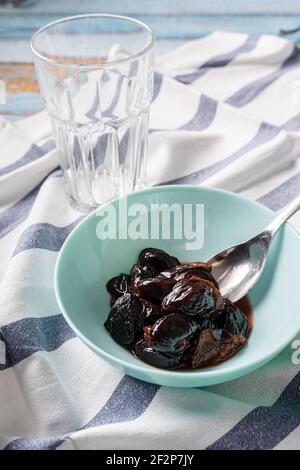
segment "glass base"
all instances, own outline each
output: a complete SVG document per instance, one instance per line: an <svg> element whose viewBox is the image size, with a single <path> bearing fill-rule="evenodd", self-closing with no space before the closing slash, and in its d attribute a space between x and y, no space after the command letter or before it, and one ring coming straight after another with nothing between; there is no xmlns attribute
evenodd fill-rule
<svg viewBox="0 0 300 470"><path fill-rule="evenodd" d="M126 195L126 194L115 195L115 196L97 205L89 205L74 199L66 190L66 194L72 208L87 215L88 214L94 210L95 210L105 204L110 202L119 197L122 197ZM132 191L128 192L127 195L128 195L136 191L139 191L147 188L148 187L146 183L144 183L146 182L142 183Z"/></svg>

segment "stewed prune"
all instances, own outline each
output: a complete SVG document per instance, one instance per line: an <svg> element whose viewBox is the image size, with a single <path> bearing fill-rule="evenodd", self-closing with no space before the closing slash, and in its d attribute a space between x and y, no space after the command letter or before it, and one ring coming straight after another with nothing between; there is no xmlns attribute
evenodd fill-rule
<svg viewBox="0 0 300 470"><path fill-rule="evenodd" d="M128 347L135 356L154 366L170 369L183 368L198 368L220 363L233 355L246 344L250 331L248 319L244 313L244 306L239 308L229 300L222 297L212 273L210 264L198 262L181 264L178 259L158 249L146 248L140 254L136 264L132 267L130 275L122 274L111 279L107 284L107 289L111 296L112 308L105 323L105 327L114 339L120 344Z"/></svg>
<svg viewBox="0 0 300 470"><path fill-rule="evenodd" d="M219 363L229 358L245 345L250 332L247 318L241 310L228 299L224 299L222 307L213 312L210 316L211 327L201 331L192 359L192 368L198 368L206 365Z"/></svg>
<svg viewBox="0 0 300 470"><path fill-rule="evenodd" d="M188 269L186 270L181 271L183 272L177 273L174 277L174 278L178 283L178 281L188 279L192 277L197 277L202 280L210 282L216 289L220 289L217 282L212 275L212 274L206 271L203 271L199 269Z"/></svg>
<svg viewBox="0 0 300 470"><path fill-rule="evenodd" d="M161 308L163 312L174 312L174 311L183 313L187 315L198 316L209 313L211 311L216 308L220 295L216 288L212 285L210 285L196 277L192 277L177 282L170 293L164 297Z"/></svg>
<svg viewBox="0 0 300 470"><path fill-rule="evenodd" d="M138 265L145 267L147 267L152 274L152 276L155 276L163 271L174 267L180 264L179 260L175 257L168 254L162 250L154 248L147 248L142 250L138 258Z"/></svg>
<svg viewBox="0 0 300 470"><path fill-rule="evenodd" d="M230 335L227 330L209 329L203 329L200 334L192 358L192 368L199 368L207 365L214 364L224 361L230 357L243 347L247 340L245 336L238 334Z"/></svg>
<svg viewBox="0 0 300 470"><path fill-rule="evenodd" d="M125 293L128 293L130 290L131 276L123 273L109 280L106 285L107 290L110 294L114 300L115 300L120 297Z"/></svg>
<svg viewBox="0 0 300 470"><path fill-rule="evenodd" d="M165 276L165 277L174 279L177 281L183 280L192 277L197 277L203 280L209 281L218 289L219 287L217 282L211 273L211 265L207 263L193 262L195 263L187 263L179 265L174 268L162 272L161 275Z"/></svg>
<svg viewBox="0 0 300 470"><path fill-rule="evenodd" d="M188 271L195 270L203 272L211 273L212 268L210 264L209 263L199 262L193 262L189 263L182 263L170 269L162 271L161 274L165 276L166 277L170 277L175 278L182 273Z"/></svg>
<svg viewBox="0 0 300 470"><path fill-rule="evenodd" d="M161 276L155 276L157 277L143 279L137 282L136 283L133 288L133 291L137 296L158 304L160 304L165 296L171 291L176 282L175 280L171 279Z"/></svg>
<svg viewBox="0 0 300 470"><path fill-rule="evenodd" d="M247 319L243 312L228 299L224 299L222 307L214 312L213 317L215 328L219 328L225 330L232 335L239 334L247 338L249 333L249 328Z"/></svg>
<svg viewBox="0 0 300 470"><path fill-rule="evenodd" d="M129 293L125 293L123 296L118 298L115 302L111 310L107 319L104 324L106 328L115 341L123 345L129 345L133 343L141 337L143 329L142 305L136 297Z"/></svg>
<svg viewBox="0 0 300 470"><path fill-rule="evenodd" d="M162 316L162 314L161 310L159 306L147 300L143 299L139 299L141 304L142 304L142 312L143 320L145 325L150 325L152 324Z"/></svg>
<svg viewBox="0 0 300 470"><path fill-rule="evenodd" d="M137 283L143 279L153 277L152 273L148 267L146 266L142 266L138 264L136 264L132 267L131 272L132 286L135 286L136 284Z"/></svg>
<svg viewBox="0 0 300 470"><path fill-rule="evenodd" d="M162 368L167 369L172 369L177 368L181 366L185 363L185 355L181 354L164 353L160 351L155 350L147 345L147 344L144 340L140 340L142 341L137 342L134 348L134 354L139 358L151 365Z"/></svg>
<svg viewBox="0 0 300 470"><path fill-rule="evenodd" d="M183 351L192 345L194 334L199 328L199 324L191 319L187 318L185 315L178 313L173 313L162 317L155 322L150 328L144 329L144 337L149 347L151 347L159 351L177 353Z"/></svg>
<svg viewBox="0 0 300 470"><path fill-rule="evenodd" d="M217 360L217 362L221 362L229 358L233 355L244 346L247 341L247 340L244 336L237 334L235 335L234 335L230 338L220 343L220 354Z"/></svg>
<svg viewBox="0 0 300 470"><path fill-rule="evenodd" d="M202 367L206 365L217 357L219 353L219 341L214 337L213 330L209 329L203 329L200 334L193 355L191 364L192 368L197 368Z"/></svg>

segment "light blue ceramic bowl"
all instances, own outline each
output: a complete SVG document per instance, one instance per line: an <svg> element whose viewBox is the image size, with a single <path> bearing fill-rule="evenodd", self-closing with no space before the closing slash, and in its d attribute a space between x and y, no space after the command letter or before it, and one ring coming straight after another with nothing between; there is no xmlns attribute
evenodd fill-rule
<svg viewBox="0 0 300 470"><path fill-rule="evenodd" d="M197 251L185 251L178 240L165 241L131 240L109 240L101 241L96 234L96 229L99 219L96 212L91 213L76 227L66 240L58 257L55 274L55 289L58 302L66 320L82 341L97 354L127 374L142 380L162 385L181 387L199 387L228 381L249 373L266 363L282 350L290 342L300 329L300 300L299 293L300 239L294 230L288 225L278 234L272 245L263 275L250 294L250 298L254 312L254 327L248 345L234 357L220 365L195 371L169 371L156 368L144 363L113 341L105 329L103 325L109 311L109 297L105 288L107 280L121 272L128 272L136 260L140 250L148 246L159 247L182 260L207 260L215 253L230 245L243 241L256 233L272 220L274 213L261 205L229 192L201 187L185 186L165 186L134 193L128 197L128 203L143 203L149 208L152 203L204 204L205 210L204 247ZM111 203L117 208L118 200Z"/></svg>

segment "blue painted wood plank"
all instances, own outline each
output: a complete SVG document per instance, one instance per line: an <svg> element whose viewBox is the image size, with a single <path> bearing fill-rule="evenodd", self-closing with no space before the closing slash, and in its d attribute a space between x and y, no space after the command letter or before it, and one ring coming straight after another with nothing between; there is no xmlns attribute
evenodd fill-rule
<svg viewBox="0 0 300 470"><path fill-rule="evenodd" d="M44 109L44 105L42 101L41 95L37 93L16 93L18 94L6 93L6 104L0 104L0 114L7 114L5 115L11 114L18 115L31 114L40 110Z"/></svg>
<svg viewBox="0 0 300 470"><path fill-rule="evenodd" d="M9 14L13 15L15 11L27 13L34 12L45 14L49 13L66 14L90 13L92 12L132 14L164 14L171 15L202 14L230 14L234 13L238 15L256 13L300 13L300 2L293 0L207 0L115 0L111 1L103 0L91 0L87 1L77 0L40 0L26 5L15 10L6 8Z"/></svg>
<svg viewBox="0 0 300 470"><path fill-rule="evenodd" d="M280 28L291 29L300 25L300 14L296 15L278 15L272 16L268 15L252 16L247 16L223 15L217 16L213 15L171 16L155 16L149 15L146 17L142 15L136 15L136 17L146 21L153 29L158 39L186 39L195 38L211 32L215 30L227 30L254 33L262 33L277 34ZM43 25L58 18L60 15L52 14L41 15L33 14L27 17L25 22L23 16L16 14L11 22L3 16L0 17L0 39L17 39L30 38L34 31Z"/></svg>

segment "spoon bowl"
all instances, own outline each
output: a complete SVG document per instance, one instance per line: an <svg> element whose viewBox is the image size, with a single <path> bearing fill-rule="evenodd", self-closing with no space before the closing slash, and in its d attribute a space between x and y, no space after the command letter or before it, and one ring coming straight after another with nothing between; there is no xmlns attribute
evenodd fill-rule
<svg viewBox="0 0 300 470"><path fill-rule="evenodd" d="M300 207L300 195L286 206L268 226L262 232L248 240L223 250L208 260L212 266L212 274L218 282L222 296L229 298L232 302L236 302L245 296L256 283L260 277L266 264L269 246L279 229Z"/></svg>
<svg viewBox="0 0 300 470"><path fill-rule="evenodd" d="M209 260L212 266L212 274L217 281L222 295L228 298L234 303L246 295L251 288L258 280L265 266L268 246L262 237L258 236L240 245L239 244L224 250Z"/></svg>

